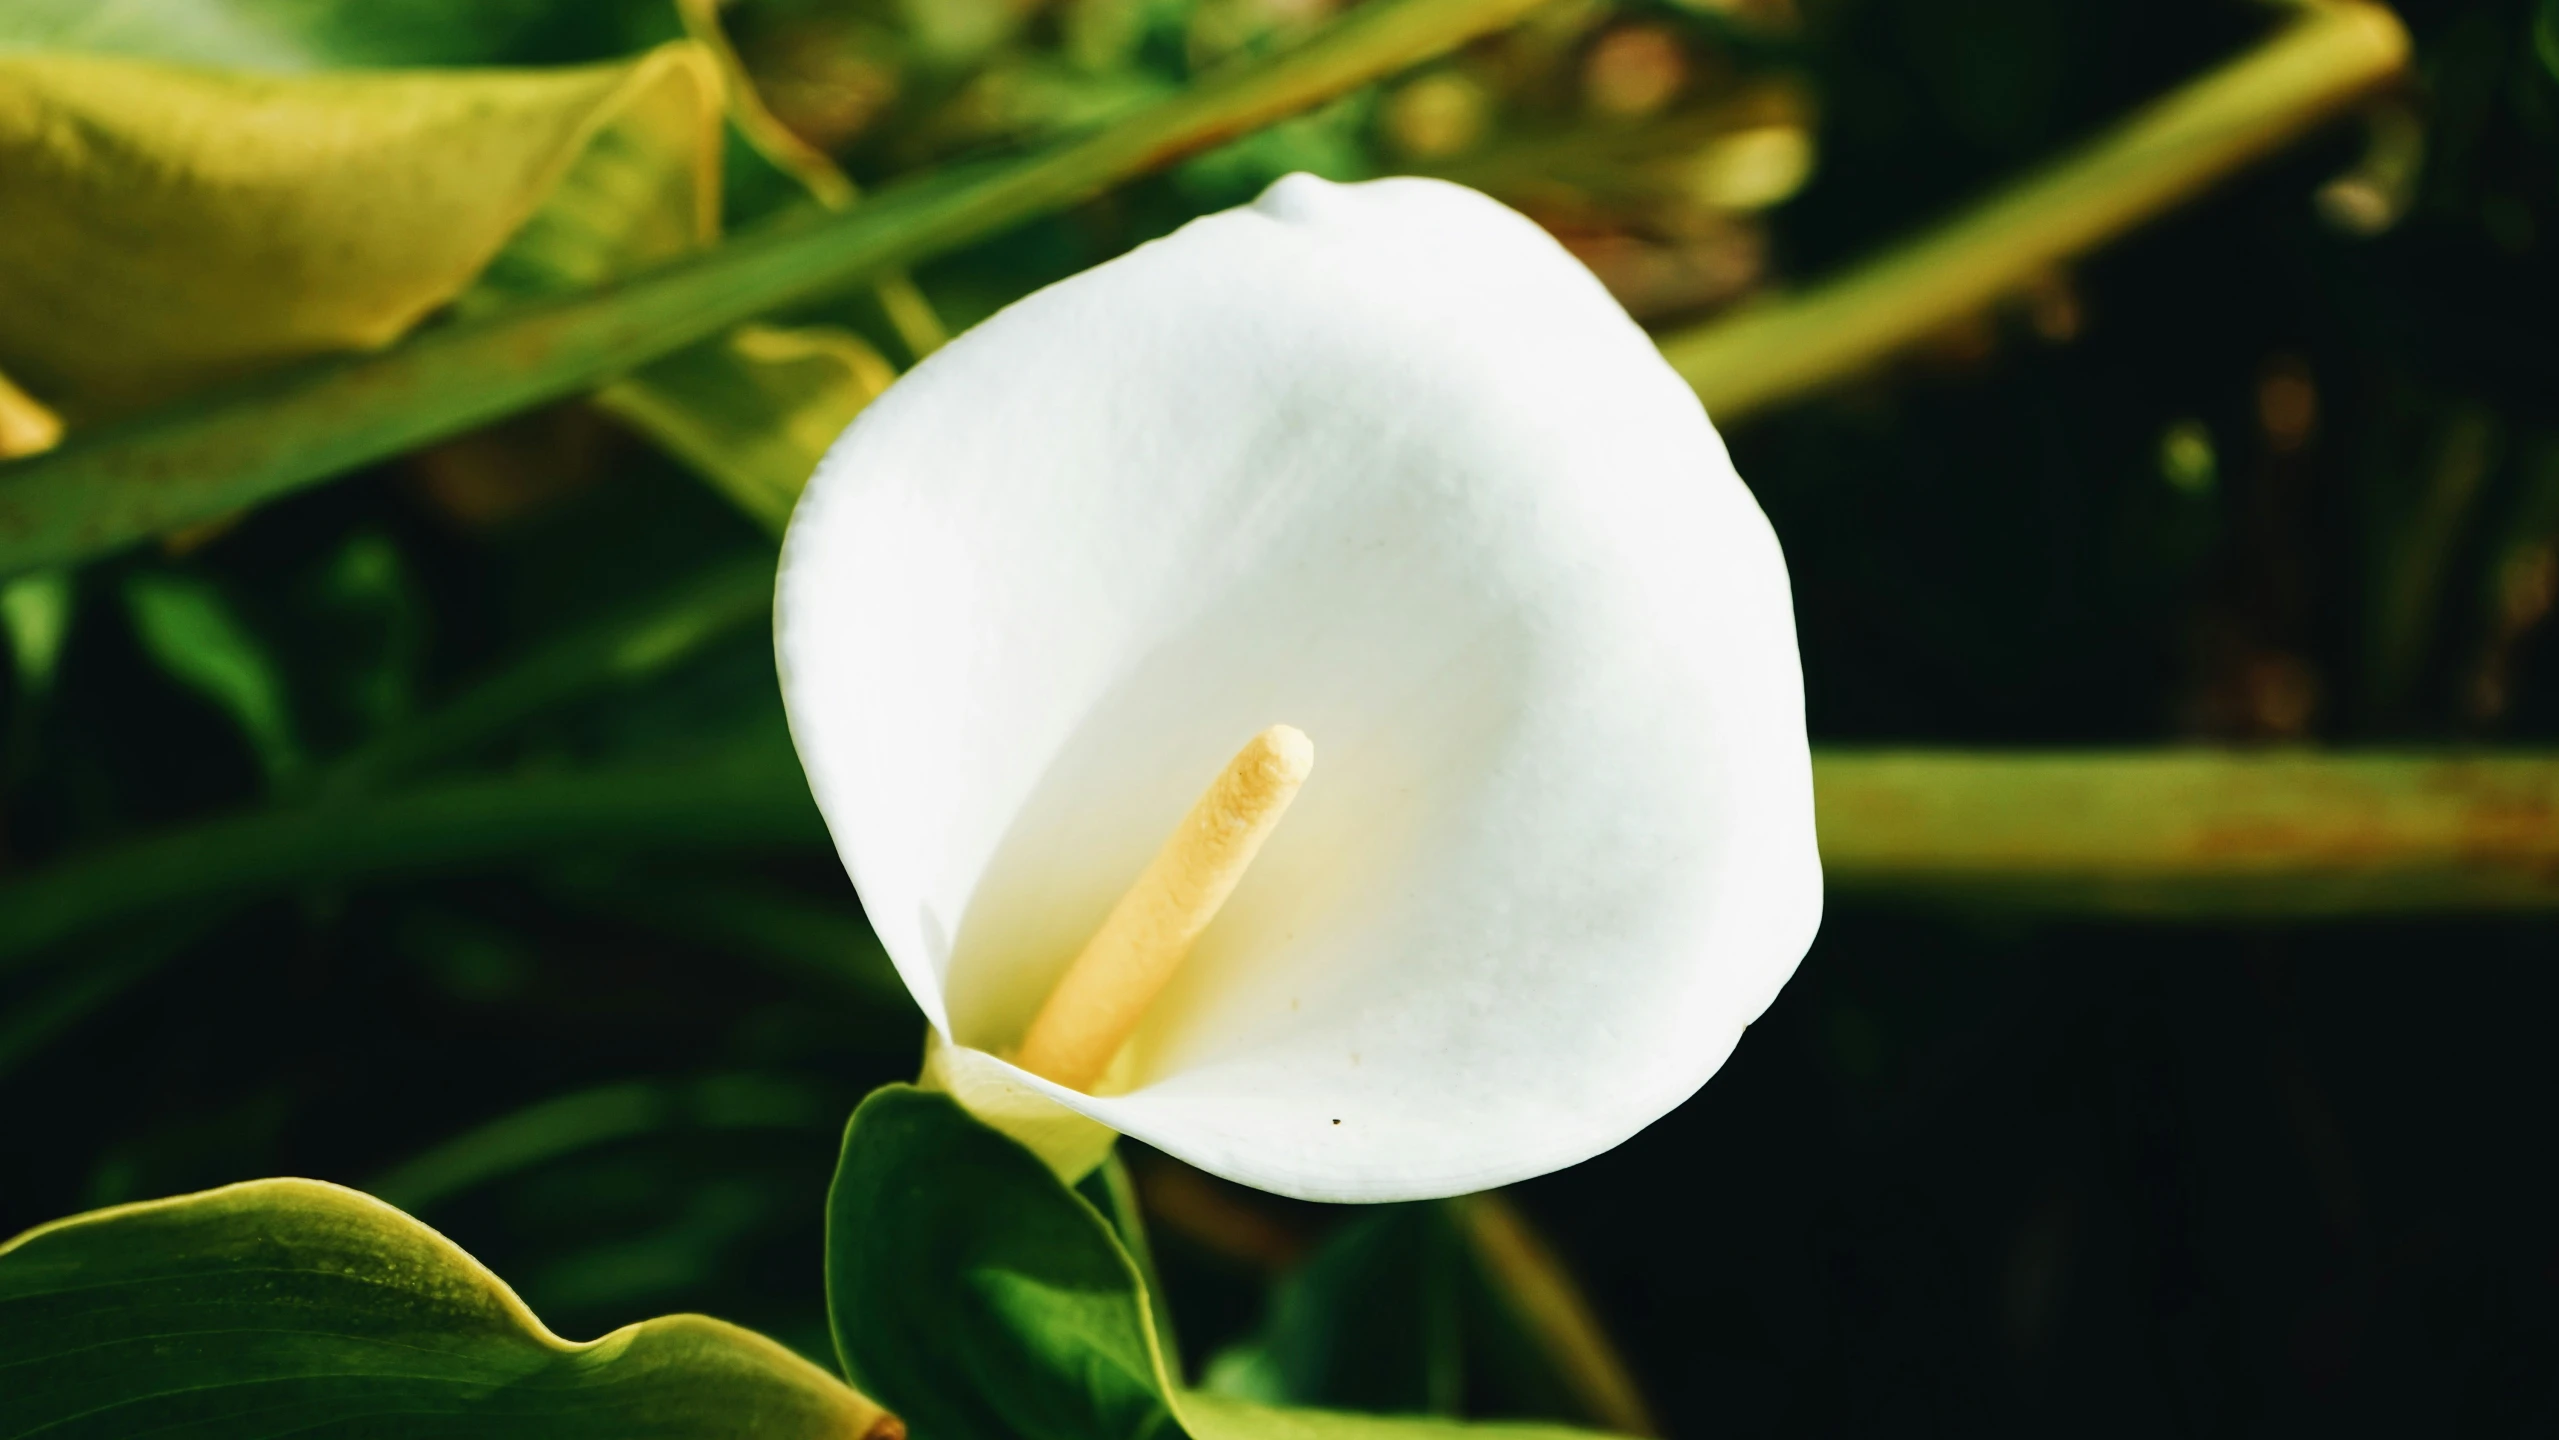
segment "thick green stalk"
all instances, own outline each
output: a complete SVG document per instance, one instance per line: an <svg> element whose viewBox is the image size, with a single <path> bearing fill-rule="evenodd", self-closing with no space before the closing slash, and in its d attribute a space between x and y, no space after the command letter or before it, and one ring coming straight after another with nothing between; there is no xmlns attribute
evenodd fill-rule
<svg viewBox="0 0 2559 1440"><path fill-rule="evenodd" d="M1662 350L1721 424L1852 375L1917 340L1977 313L2051 268L2183 202L2246 164L2280 147L2403 71L2410 46L2405 30L2387 8L2350 1L2303 5L2301 15L2259 46L2173 92L2067 157L1942 225L1801 294L1776 297L1660 339Z"/></svg>
<svg viewBox="0 0 2559 1440"><path fill-rule="evenodd" d="M1827 884L1840 897L1912 898L2059 913L2200 918L2311 917L2383 912L2559 910L2559 754L2449 755L2196 750L2102 753L1824 752L1815 759L1817 806ZM370 800L212 819L95 850L0 885L0 974L37 948L156 906L248 896L308 884L382 880L595 855L824 845L825 832L796 768L778 755L762 762L461 780Z"/></svg>
<svg viewBox="0 0 2559 1440"><path fill-rule="evenodd" d="M1386 0L1359 8L1298 48L1242 66L1046 153L888 191L848 212L784 216L705 254L615 287L424 331L379 354L317 364L77 438L60 449L0 468L0 576L103 554L153 534L258 503L542 402L576 393L749 319L852 286L1059 208L1507 26L1542 0Z"/></svg>
<svg viewBox="0 0 2559 1440"><path fill-rule="evenodd" d="M2559 754L2444 755L2283 751L2168 750L2155 752L2014 754L1828 752L1816 762L1817 807L1826 876L1834 891L1978 902L2010 908L2125 916L2309 916L2418 911L2559 909Z"/></svg>

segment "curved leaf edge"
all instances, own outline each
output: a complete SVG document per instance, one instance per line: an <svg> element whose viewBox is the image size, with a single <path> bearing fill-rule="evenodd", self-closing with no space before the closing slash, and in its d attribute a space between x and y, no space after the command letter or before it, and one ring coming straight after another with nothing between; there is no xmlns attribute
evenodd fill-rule
<svg viewBox="0 0 2559 1440"><path fill-rule="evenodd" d="M201 1191L110 1206L41 1223L0 1243L0 1302L10 1298L5 1269L10 1258L34 1255L47 1243L120 1222L195 1211L270 1210L279 1215L315 1213L388 1230L423 1250L438 1278L489 1300L518 1334L556 1357L584 1357L606 1365L648 1342L696 1338L707 1348L726 1349L773 1373L779 1385L815 1397L842 1420L833 1430L836 1440L905 1440L903 1422L835 1375L767 1336L718 1318L696 1313L675 1313L625 1325L589 1341L570 1341L551 1330L504 1279L436 1228L371 1195L333 1182L297 1177L252 1179Z"/></svg>

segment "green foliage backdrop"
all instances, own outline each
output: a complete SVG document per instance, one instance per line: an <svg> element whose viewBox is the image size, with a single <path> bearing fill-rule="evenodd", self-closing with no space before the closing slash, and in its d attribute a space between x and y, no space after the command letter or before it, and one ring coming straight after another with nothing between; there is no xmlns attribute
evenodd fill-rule
<svg viewBox="0 0 2559 1440"><path fill-rule="evenodd" d="M379 1228L487 1323L422 1397L746 1368L858 1435L872 1414L825 1374L840 1365L921 1434L1292 1434L1283 1405L1569 1423L1639 1433L2546 1428L2559 1414L2559 1196L2536 1164L2559 895L2559 382L2547 338L2559 320L2559 0L2253 4L2232 0L1049 0L22 1L0 10L0 741L0 1085L11 1101L0 1231L273 1175L310 1175L392 1201L488 1264L342 1190L251 1187L33 1233L0 1260L0 1326L53 1330L38 1263L155 1264L140 1235L269 1204ZM1524 209L1592 266L1705 397L1788 550L1816 744L1831 914L1803 970L1708 1091L1618 1152L1503 1194L1348 1214L1242 1192L1139 1149L1073 1194L912 1091L920 1027L833 859L783 734L766 631L774 536L815 453L902 369L1007 302L1292 172L1446 175ZM937 1245L1024 1258L958 1300L893 1279ZM878 1181L901 1166L1003 1174L982 1214L924 1205ZM8 1356L53 1388L0 1382L0 1429L115 1375ZM826 1290L860 1265L911 1311L829 1319ZM922 1378L962 1363L1001 1365L1019 1389ZM1064 1359L1004 1348L1075 1332Z"/></svg>

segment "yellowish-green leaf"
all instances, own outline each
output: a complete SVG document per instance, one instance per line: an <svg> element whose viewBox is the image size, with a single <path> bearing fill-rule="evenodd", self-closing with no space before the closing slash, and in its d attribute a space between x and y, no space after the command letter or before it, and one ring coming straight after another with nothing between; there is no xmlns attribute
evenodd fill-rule
<svg viewBox="0 0 2559 1440"><path fill-rule="evenodd" d="M388 344L473 283L590 150L623 163L669 142L696 158L688 216L711 204L720 78L699 47L676 43L623 63L543 71L373 72L286 77L228 74L143 61L39 52L0 54L0 172L10 176L9 223L0 227L0 273L37 280L0 288L0 370L75 426L290 360Z"/></svg>
<svg viewBox="0 0 2559 1440"><path fill-rule="evenodd" d="M776 171L791 178L813 201L830 210L846 210L860 197L852 181L825 151L807 141L781 122L768 107L720 21L720 0L675 0L686 34L705 48L719 66L726 86L730 121L751 149ZM913 357L919 360L947 342L948 333L938 314L903 267L883 273L872 287L884 313Z"/></svg>
<svg viewBox="0 0 2559 1440"><path fill-rule="evenodd" d="M720 112L727 82L709 48L670 45L630 64L555 71L251 77L63 54L0 57L0 166L29 166L40 182L24 212L37 222L0 241L0 262L82 283L30 288L0 299L0 367L16 371L79 418L96 418L295 357L386 343L442 305L470 315L598 287L708 245L718 234ZM607 405L762 521L778 526L828 442L893 376L876 352L846 331L755 328L706 341L612 387ZM0 389L0 456L46 449L61 432L49 409L10 387ZM129 247L98 268L100 238Z"/></svg>
<svg viewBox="0 0 2559 1440"><path fill-rule="evenodd" d="M663 1316L580 1345L553 1336L500 1279L435 1231L369 1196L313 1180L264 1180L72 1217L0 1244L0 1436L74 1440L175 1433L215 1440L293 1436L412 1440L723 1440L744 1434L783 1440L855 1440L901 1434L896 1420L830 1375L770 1340L702 1315Z"/></svg>
<svg viewBox="0 0 2559 1440"><path fill-rule="evenodd" d="M62 570L36 571L0 584L0 630L9 640L13 668L21 694L42 694L50 689L72 613L72 589L69 575Z"/></svg>
<svg viewBox="0 0 2559 1440"><path fill-rule="evenodd" d="M1068 204L1509 24L1540 0L1380 0L1355 7L1304 44L1232 68L1095 132L1032 156L920 182L836 216L778 215L730 243L597 293L532 304L494 316L433 328L386 352L313 365L73 438L57 452L10 463L0 475L0 575L104 554L152 534L254 504L532 406L590 390L620 374L769 312L821 298Z"/></svg>
<svg viewBox="0 0 2559 1440"><path fill-rule="evenodd" d="M731 120L747 143L766 161L793 178L818 203L829 209L846 209L857 197L856 188L831 157L784 125L762 101L719 18L720 0L673 0L686 34L705 49L719 66L726 86Z"/></svg>
<svg viewBox="0 0 2559 1440"><path fill-rule="evenodd" d="M817 462L844 427L896 378L887 361L855 334L831 327L786 329L749 324L722 339L682 351L600 391L598 401L701 474L751 516L778 533Z"/></svg>
<svg viewBox="0 0 2559 1440"><path fill-rule="evenodd" d="M818 460L852 417L896 377L886 361L857 335L832 327L789 329L753 324L689 347L603 388L597 397L606 408L697 473L758 521L778 531ZM456 305L466 315L501 310L532 300L594 289L699 248L717 237L718 158L715 129L671 112L632 111L600 130L561 177L539 210L506 243ZM835 174L835 188L816 187L815 197L832 205L850 202L851 187ZM812 176L833 175L832 164L817 156ZM723 94L742 78L722 69ZM716 64L716 51L697 45L697 52Z"/></svg>
<svg viewBox="0 0 2559 1440"><path fill-rule="evenodd" d="M20 390L4 375L0 375L0 460L36 453L50 448L59 441L62 431L61 421L54 412Z"/></svg>
<svg viewBox="0 0 2559 1440"><path fill-rule="evenodd" d="M719 155L716 110L664 106L627 109L599 127L533 213L456 303L463 313L501 309L529 300L591 289L706 246L718 237Z"/></svg>

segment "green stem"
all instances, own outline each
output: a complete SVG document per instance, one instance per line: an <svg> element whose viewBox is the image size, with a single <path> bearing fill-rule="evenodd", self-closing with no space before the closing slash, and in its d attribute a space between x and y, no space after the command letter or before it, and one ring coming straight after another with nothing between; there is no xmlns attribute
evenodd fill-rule
<svg viewBox="0 0 2559 1440"><path fill-rule="evenodd" d="M2310 916L2419 911L2551 910L2559 907L2559 754L2465 755L2197 750L2110 753L1827 752L1816 760L1817 809L1827 881L1836 893L1919 897L2066 913L2203 917Z"/></svg>
<svg viewBox="0 0 2559 1440"><path fill-rule="evenodd" d="M1660 340L1665 355L1698 392L1719 424L1856 374L1908 344L1978 312L2044 271L2196 195L2239 168L2292 140L2404 69L2410 45L2405 30L2385 7L2349 1L2310 5L2266 42L2163 98L2076 152L1957 218L1810 290L1748 306Z"/></svg>
<svg viewBox="0 0 2559 1440"><path fill-rule="evenodd" d="M614 287L429 330L379 354L318 364L133 420L0 469L0 576L100 555L167 529L244 508L546 401L571 395L752 318L870 280L1090 196L1506 26L1542 0L1389 0L1359 8L1303 45L1233 70L1040 155L891 190L847 212L784 215L708 253Z"/></svg>
<svg viewBox="0 0 2559 1440"><path fill-rule="evenodd" d="M542 647L472 685L442 705L389 730L328 765L312 786L316 794L336 800L483 745L533 714L597 690L642 682L701 650L706 644L769 617L775 562L769 554L715 566L647 598L639 605Z"/></svg>
<svg viewBox="0 0 2559 1440"><path fill-rule="evenodd" d="M1498 1190L1459 1197L1442 1203L1483 1278L1581 1406L1585 1417L1610 1433L1650 1438L1663 1433L1633 1374L1577 1278L1522 1211Z"/></svg>
<svg viewBox="0 0 2559 1440"><path fill-rule="evenodd" d="M251 896L314 883L346 883L599 855L694 852L778 846L812 849L824 845L826 833L798 773L787 765L718 763L458 781L351 804L320 804L215 818L97 849L0 886L0 974L42 947L112 920L175 903Z"/></svg>
<svg viewBox="0 0 2559 1440"><path fill-rule="evenodd" d="M2559 754L2434 755L2183 750L2108 753L1820 752L1814 767L1826 883L1838 896L1929 899L2071 914L2205 918L2310 917L2364 913L2559 909ZM456 781L362 802L211 819L96 850L0 885L0 974L38 947L158 905L249 896L310 883L379 880L590 855L824 846L826 835L799 773L778 756L769 761Z"/></svg>
<svg viewBox="0 0 2559 1440"><path fill-rule="evenodd" d="M674 1130L832 1130L841 1115L804 1087L783 1077L749 1072L679 1081L632 1081L554 1096L483 1124L427 1150L368 1180L362 1188L376 1197L413 1213L568 1155L643 1136Z"/></svg>

